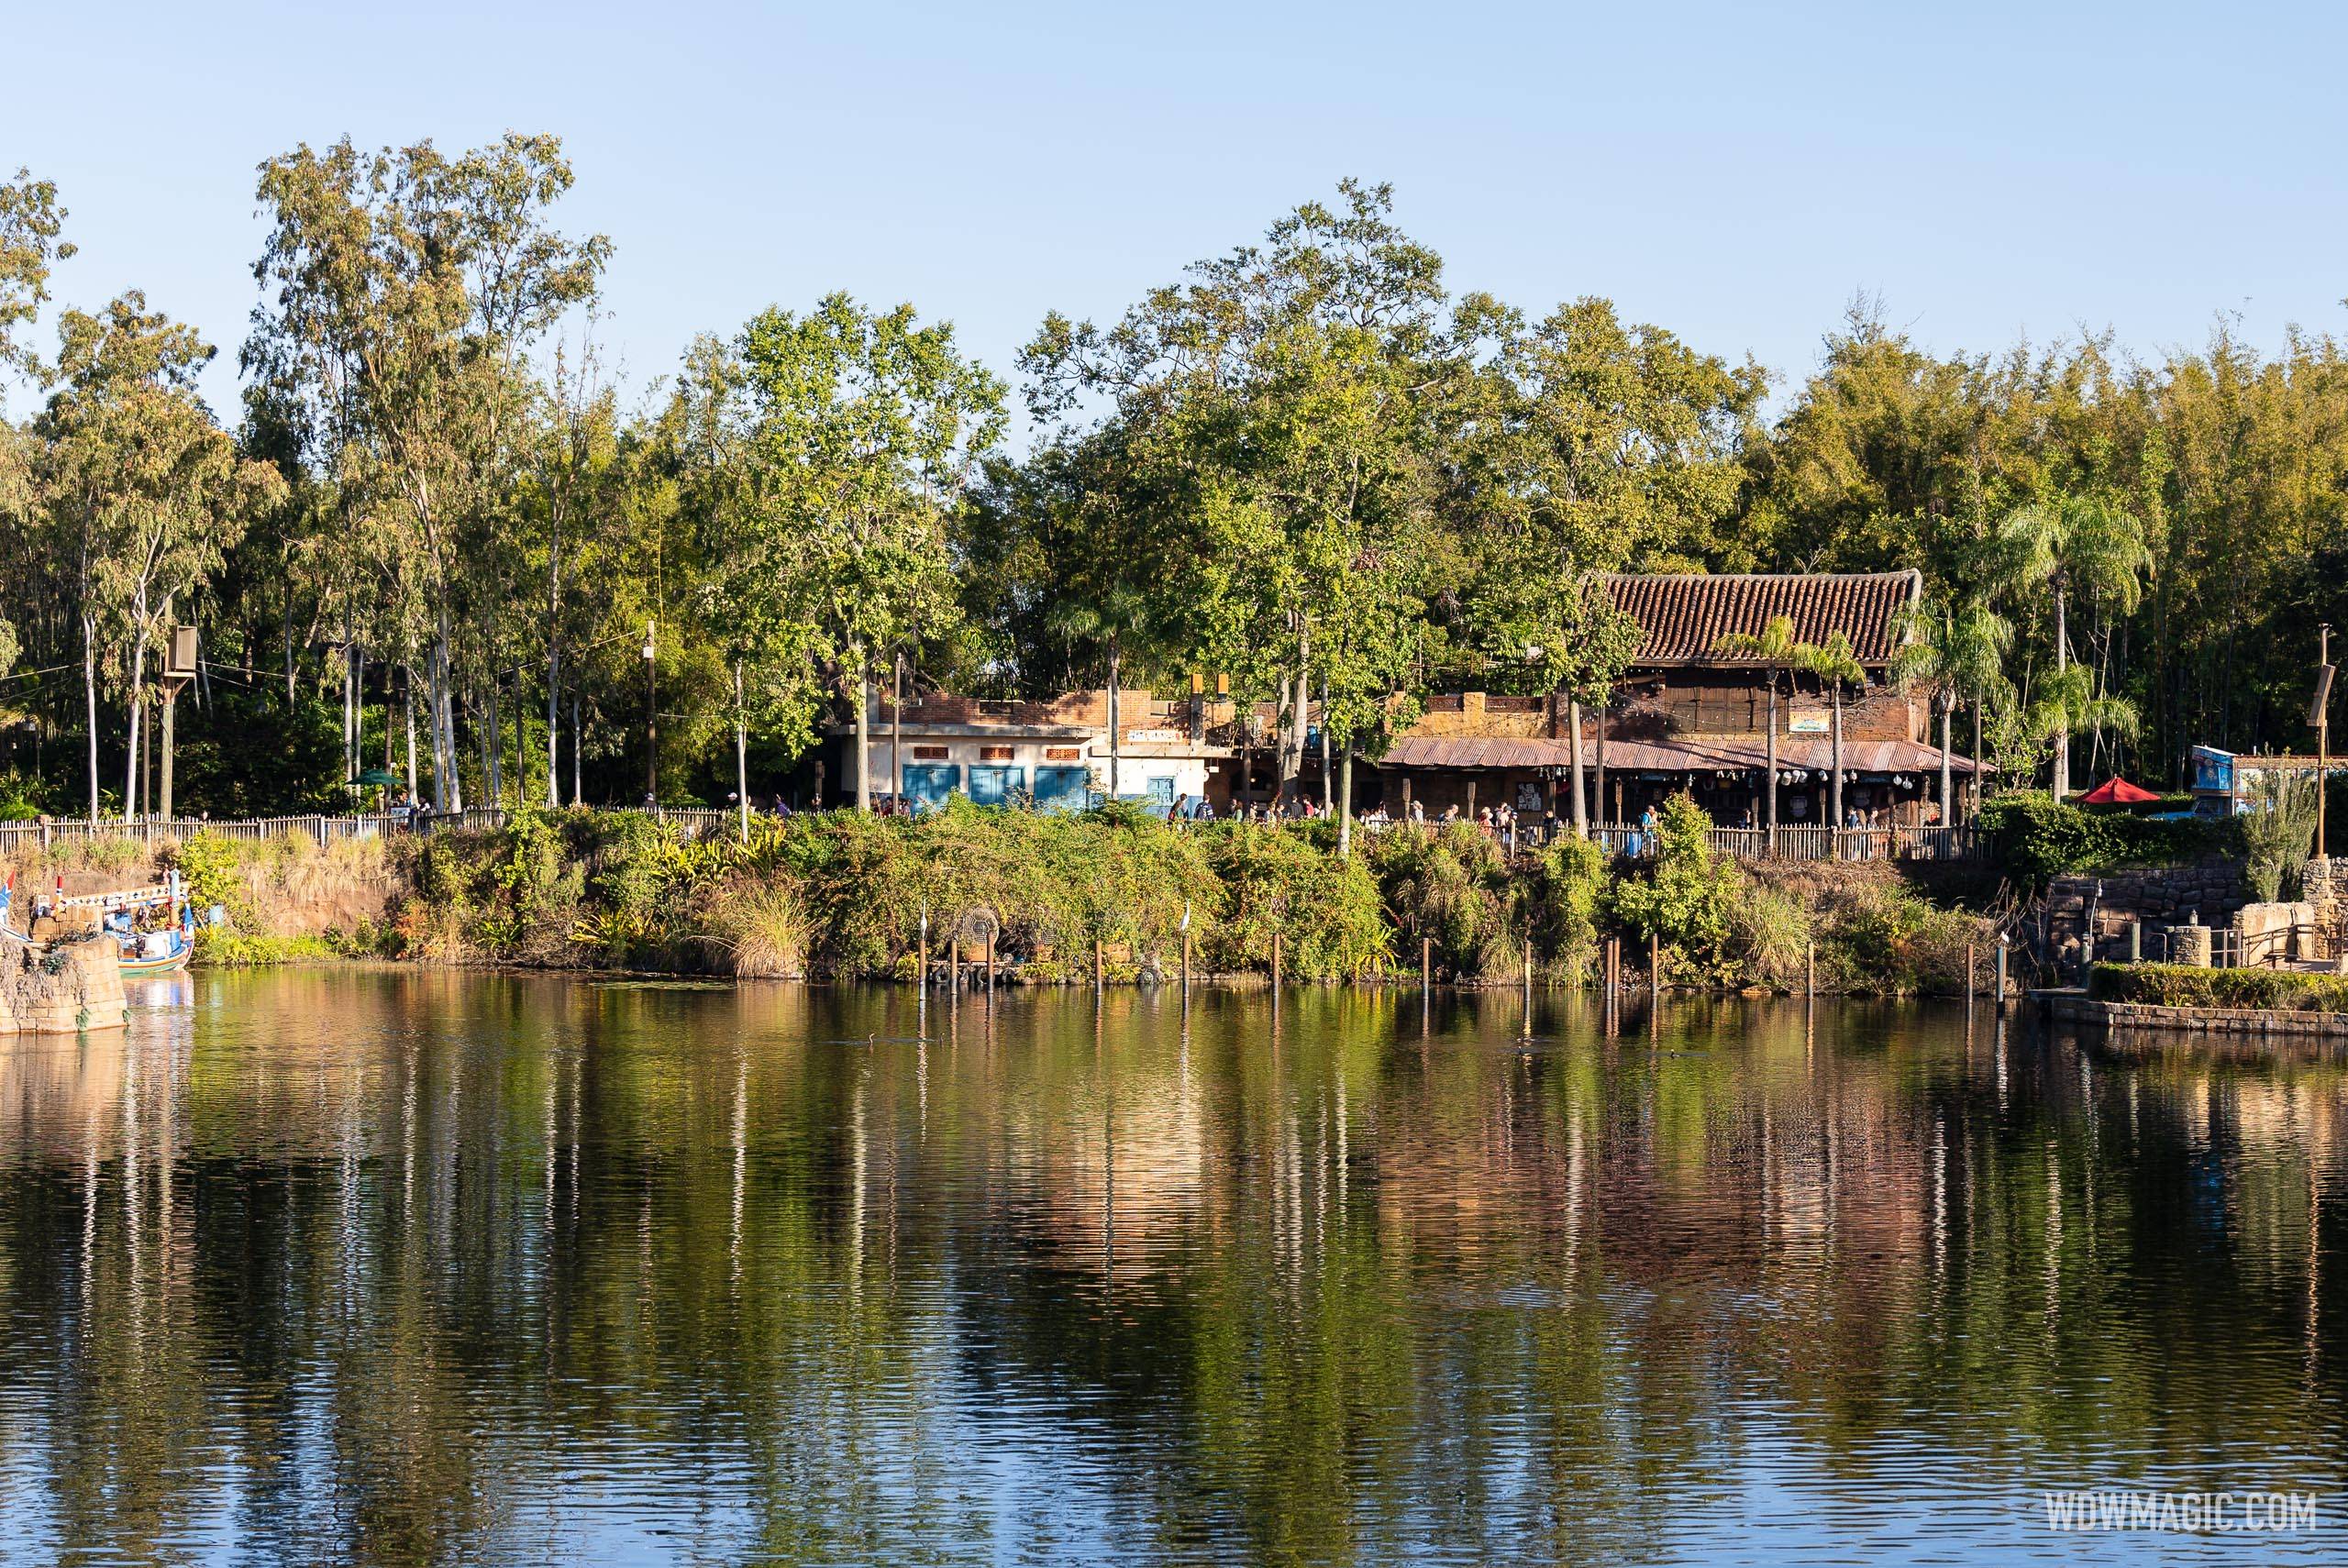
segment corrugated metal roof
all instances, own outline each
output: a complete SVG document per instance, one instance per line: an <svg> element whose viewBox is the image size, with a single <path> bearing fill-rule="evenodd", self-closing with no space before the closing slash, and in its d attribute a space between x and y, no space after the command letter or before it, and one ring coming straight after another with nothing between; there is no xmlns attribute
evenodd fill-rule
<svg viewBox="0 0 2348 1568"><path fill-rule="evenodd" d="M1911 571L1863 574L1735 574L1612 575L1603 580L1614 605L1638 624L1644 635L1634 665L1752 664L1750 657L1722 653L1719 641L1728 634L1761 635L1773 618L1782 614L1792 620L1796 640L1822 646L1834 630L1841 630L1849 639L1861 664L1888 665L1899 645L1897 614L1921 592L1921 574Z"/></svg>
<svg viewBox="0 0 2348 1568"><path fill-rule="evenodd" d="M1565 739L1456 737L1405 737L1395 742L1379 761L1381 767L1464 769L1525 769L1571 766L1570 744ZM1609 739L1605 761L1610 770L1673 772L1747 770L1767 767L1766 741L1632 741ZM1850 773L1938 772L1941 755L1937 747L1904 740L1844 742L1844 767ZM1811 737L1780 737L1778 767L1824 772L1832 767L1833 742ZM1975 770L1971 758L1951 752L1952 770L1968 776ZM1584 767L1594 768L1598 760L1595 745L1584 745Z"/></svg>

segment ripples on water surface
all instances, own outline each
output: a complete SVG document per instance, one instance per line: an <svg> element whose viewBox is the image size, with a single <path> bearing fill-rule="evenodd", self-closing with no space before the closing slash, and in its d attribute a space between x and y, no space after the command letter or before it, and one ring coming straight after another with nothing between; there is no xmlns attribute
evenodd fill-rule
<svg viewBox="0 0 2348 1568"><path fill-rule="evenodd" d="M151 998L127 1042L0 1043L0 1542L21 1561L1265 1561L2337 1560L2342 1553L2342 1068L2191 1054L2119 1059L1949 1007L1689 1002L1611 1039L1583 1002L1541 1003L1527 1042L1519 1000L1346 993L1233 994L1024 994L927 1014L906 991L634 988L548 978L326 972L193 977ZM2292 1536L2051 1534L2040 1492L2094 1486L2320 1493L2323 1529Z"/></svg>

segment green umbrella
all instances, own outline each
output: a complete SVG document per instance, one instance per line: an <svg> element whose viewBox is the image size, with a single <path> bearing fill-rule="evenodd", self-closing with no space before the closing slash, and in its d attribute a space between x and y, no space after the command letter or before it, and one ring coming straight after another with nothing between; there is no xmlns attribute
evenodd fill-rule
<svg viewBox="0 0 2348 1568"><path fill-rule="evenodd" d="M382 767L371 767L360 774L351 782L358 787L389 787L402 785L404 781L402 777Z"/></svg>

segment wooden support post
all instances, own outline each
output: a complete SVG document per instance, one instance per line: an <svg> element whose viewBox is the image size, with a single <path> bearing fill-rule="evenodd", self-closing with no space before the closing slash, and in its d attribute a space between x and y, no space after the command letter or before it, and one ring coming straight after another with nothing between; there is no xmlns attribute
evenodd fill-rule
<svg viewBox="0 0 2348 1568"><path fill-rule="evenodd" d="M1976 960L1976 944L1969 941L1966 945L1964 988L1966 996L1969 999L1977 994L1977 973Z"/></svg>
<svg viewBox="0 0 2348 1568"><path fill-rule="evenodd" d="M1102 940L1096 936L1092 944L1092 966L1093 977L1096 991L1100 990L1104 983L1104 970L1103 947Z"/></svg>
<svg viewBox="0 0 2348 1568"><path fill-rule="evenodd" d="M1281 984L1282 959L1282 944L1281 933L1276 928L1272 933L1271 955L1271 985L1276 992Z"/></svg>
<svg viewBox="0 0 2348 1568"><path fill-rule="evenodd" d="M2008 962L2009 944L2001 938L1997 953L1995 966L1996 996L2000 1009L2005 1005L2008 985Z"/></svg>
<svg viewBox="0 0 2348 1568"><path fill-rule="evenodd" d="M1660 989L1660 951L1659 932L1650 935L1650 980L1651 999L1659 999Z"/></svg>
<svg viewBox="0 0 2348 1568"><path fill-rule="evenodd" d="M1806 944L1806 966L1805 994L1806 998L1815 997L1815 941L1812 937Z"/></svg>
<svg viewBox="0 0 2348 1568"><path fill-rule="evenodd" d="M1432 938L1422 937L1422 953L1421 974L1423 992L1431 988L1432 963Z"/></svg>
<svg viewBox="0 0 2348 1568"><path fill-rule="evenodd" d="M1181 981L1184 991L1188 992L1191 982L1193 933L1186 926L1183 932L1181 968Z"/></svg>
<svg viewBox="0 0 2348 1568"><path fill-rule="evenodd" d="M960 988L961 969L961 945L958 937L949 944L949 989L958 994Z"/></svg>
<svg viewBox="0 0 2348 1568"><path fill-rule="evenodd" d="M996 938L991 935L986 942L985 957L988 988L991 995L997 982Z"/></svg>

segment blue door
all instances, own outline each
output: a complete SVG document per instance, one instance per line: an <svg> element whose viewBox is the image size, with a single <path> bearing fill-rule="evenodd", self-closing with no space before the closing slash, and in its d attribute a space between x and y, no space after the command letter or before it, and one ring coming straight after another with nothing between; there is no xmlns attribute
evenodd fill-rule
<svg viewBox="0 0 2348 1568"><path fill-rule="evenodd" d="M960 783L959 766L947 764L913 764L904 766L903 772L905 793L917 809L943 805L950 794Z"/></svg>
<svg viewBox="0 0 2348 1568"><path fill-rule="evenodd" d="M1049 811L1081 811L1088 803L1090 769L1082 766L1038 767L1036 771L1034 792L1036 807Z"/></svg>
<svg viewBox="0 0 2348 1568"><path fill-rule="evenodd" d="M973 803L980 805L1000 805L1013 802L1024 789L1025 779L1024 768L1013 766L973 765L970 769L969 794Z"/></svg>

